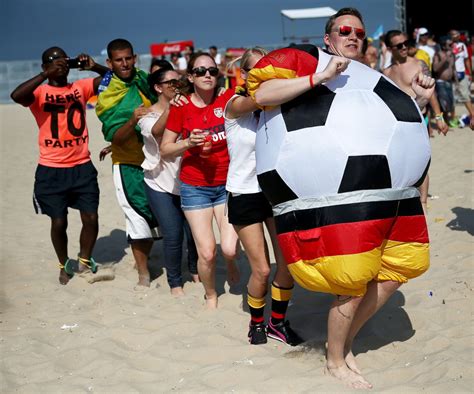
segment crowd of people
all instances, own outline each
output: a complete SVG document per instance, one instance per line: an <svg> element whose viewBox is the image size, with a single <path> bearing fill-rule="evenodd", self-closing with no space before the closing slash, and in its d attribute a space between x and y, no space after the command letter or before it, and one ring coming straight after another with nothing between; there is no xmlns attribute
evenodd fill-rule
<svg viewBox="0 0 474 394"><path fill-rule="evenodd" d="M466 127L474 128L474 110L470 96L470 85L472 81L472 48L469 42L469 37L454 29L450 30L436 40L436 36L424 27L413 29L411 38L408 33L397 30L388 31L379 38L380 46L378 50L373 44L373 39L367 38L364 48L362 61L367 65L387 75L397 73L397 68L404 63L415 63L409 59L416 59L423 71L436 79L436 92L425 111L431 137L433 134L432 125L445 135L449 128ZM457 116L455 110L455 103L463 104L466 110L465 114ZM395 34L403 38L395 43L391 40Z"/></svg>
<svg viewBox="0 0 474 394"><path fill-rule="evenodd" d="M154 240L162 238L166 273L171 295L184 295L184 281L181 269L183 243L192 280L203 284L205 306L210 309L217 309L216 270L217 243L213 228L214 219L220 234L220 248L226 264L229 285L241 280L236 258L242 243L251 268L247 296L250 319L248 337L251 344L264 344L269 337L294 346L303 341L285 318L295 279L289 270L278 233L272 210L276 205L262 190L256 164L256 131L266 109L285 104L336 79L353 62L360 62L379 70L415 101L428 118L431 110L437 129L444 133L456 125L455 98L466 105L473 126L473 116L469 87L472 65L456 30L450 31L449 37L435 44L426 29L417 29L417 45L411 43L405 32L394 30L385 33L381 54L366 37L363 19L357 10L345 7L329 18L324 36L325 52L330 58L326 67L307 67L279 78L260 72L267 67L276 67L274 62L292 56L300 56L296 46L268 53L261 47L250 48L234 62L225 62L212 46L208 52L195 52L193 47L186 48L184 56L153 60L149 73L136 68L136 57L131 42L117 38L107 45L107 67L96 64L90 56L83 54L72 60L62 48L54 47L45 50L42 57L42 71L16 88L11 95L14 101L30 109L39 127L40 158L36 172L33 199L36 210L51 217L51 238L59 263L59 282L65 285L78 272L88 269L95 273L98 268L92 256L98 233L99 190L96 171L90 158L85 111L87 99L99 92L96 110L105 140L111 144L100 153L102 159L110 152L113 165L112 175L118 202L125 216L126 230L138 274L138 286L150 286L149 257ZM398 266L394 247L390 266L384 265L384 254L376 258L383 263L380 271L364 273L350 292L343 290L351 276L349 272L339 281L327 275L324 286L315 284L312 290L333 293L336 297L329 314L328 331L327 372L354 388L370 388L371 384L363 377L350 348L358 331L404 282L423 273L428 268L426 223L420 210L412 208L420 221L416 228L423 233L423 247L410 242L411 257L419 263L416 269ZM82 225L78 260L69 257L67 230L68 207L80 210ZM265 225L270 236L277 268L271 283L271 316L265 324L264 313L270 278L270 256L264 234ZM72 67L95 71L100 76L69 83L67 74ZM222 83L237 70L241 83ZM427 202L427 177L421 188L421 203Z"/></svg>

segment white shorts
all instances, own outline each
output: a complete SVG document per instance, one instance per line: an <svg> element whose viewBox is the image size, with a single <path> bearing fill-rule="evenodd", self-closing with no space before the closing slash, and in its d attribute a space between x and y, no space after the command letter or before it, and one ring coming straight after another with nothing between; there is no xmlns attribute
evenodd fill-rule
<svg viewBox="0 0 474 394"><path fill-rule="evenodd" d="M125 215L127 239L131 243L140 240L151 240L161 238L156 221L153 216L149 207L144 188L143 173L141 168L135 166L120 164L113 164L113 178L116 191L117 200Z"/></svg>

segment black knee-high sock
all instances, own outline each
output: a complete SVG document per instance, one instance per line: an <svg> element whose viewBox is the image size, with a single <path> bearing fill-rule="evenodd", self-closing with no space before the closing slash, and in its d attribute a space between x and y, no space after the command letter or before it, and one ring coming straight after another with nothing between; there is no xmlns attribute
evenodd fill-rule
<svg viewBox="0 0 474 394"><path fill-rule="evenodd" d="M272 303L271 320L272 324L277 324L285 320L285 317L288 306L289 301L291 297L293 287L289 288L285 288L279 287L272 283L271 290L272 299Z"/></svg>
<svg viewBox="0 0 474 394"><path fill-rule="evenodd" d="M259 298L254 297L249 294L247 294L247 302L250 310L251 318L251 325L259 324L264 322L264 309L266 304L265 301L265 297Z"/></svg>

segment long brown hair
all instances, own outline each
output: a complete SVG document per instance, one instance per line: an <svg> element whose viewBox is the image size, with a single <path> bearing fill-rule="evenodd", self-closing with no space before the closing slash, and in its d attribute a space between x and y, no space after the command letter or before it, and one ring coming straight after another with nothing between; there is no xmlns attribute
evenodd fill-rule
<svg viewBox="0 0 474 394"><path fill-rule="evenodd" d="M197 52L192 55L187 65L187 70L186 70L188 75L192 75L192 70L194 69L194 65L198 58L204 56L210 58L217 68L217 65L214 59L209 53L205 52ZM181 90L182 90L184 94L188 94L194 93L194 84L189 81L190 80L186 78L185 85ZM218 87L216 83L215 93L214 91L214 97L217 95Z"/></svg>

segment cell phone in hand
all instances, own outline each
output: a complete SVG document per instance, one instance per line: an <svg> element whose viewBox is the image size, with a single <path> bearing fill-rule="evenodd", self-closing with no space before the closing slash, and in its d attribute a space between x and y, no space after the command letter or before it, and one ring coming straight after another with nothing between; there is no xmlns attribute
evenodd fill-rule
<svg viewBox="0 0 474 394"><path fill-rule="evenodd" d="M83 68L85 66L85 62L81 61L77 58L68 58L67 61L68 67L71 69Z"/></svg>

